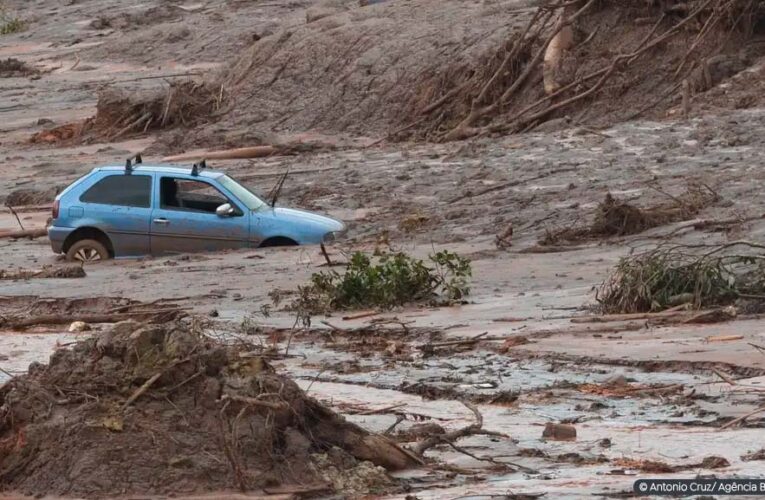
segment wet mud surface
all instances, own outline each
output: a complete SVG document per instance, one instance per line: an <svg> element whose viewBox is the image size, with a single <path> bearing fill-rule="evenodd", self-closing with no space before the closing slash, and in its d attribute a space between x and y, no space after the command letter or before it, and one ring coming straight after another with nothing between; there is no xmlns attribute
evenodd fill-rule
<svg viewBox="0 0 765 500"><path fill-rule="evenodd" d="M423 258L433 250L448 249L472 258L474 277L468 303L451 307L406 307L349 320L354 311L313 318L312 329L290 336L294 313L272 305L271 292L295 290L325 263L318 247L270 249L112 261L86 268L86 277L71 279L30 277L0 281L0 319L37 315L114 313L119 307L164 300L194 313L206 335L229 342L244 339L275 355L268 359L277 374L291 376L302 389L354 423L411 444L428 435L423 424L435 424L449 431L472 424L475 415L459 401L473 403L484 417L484 428L506 436L469 436L456 443L473 457L442 444L427 451L428 465L399 472L376 495L429 498L546 493L550 499L624 495L638 477L690 477L696 473L733 477L758 477L763 462L743 458L761 449L762 413L735 428L719 428L762 405L765 392L765 323L756 314L713 325L653 324L645 320L581 324L570 319L591 314L595 290L621 256L660 244L722 243L742 239L759 241L765 232L763 109L721 111L714 114L700 113L690 119L630 122L599 130L577 127L446 144L386 144L248 161L226 161L213 165L265 194L289 166L291 170L279 203L325 212L349 223L349 239L329 248L332 259L342 261L349 250L399 249ZM53 9L72 23L42 24L0 47L0 59L14 56L42 71L41 78L13 75L0 81L0 156L3 160L0 199L15 206L24 227L44 227L55 192L99 164L123 164L125 157L148 148L166 149L153 135L83 144L72 141L30 144L32 135L94 116L98 89L107 82L125 80L133 88L150 88L168 74L208 71L220 65L220 55L238 51L274 22L304 22L304 12L266 5L254 21L233 12L215 21L216 5L149 4L138 14L121 3L103 2L98 11L74 4ZM634 234L539 245L551 232L591 224L606 194L644 209L667 203L687 190L690 182L705 184L720 197L684 219L670 221ZM111 325L92 321L91 330L69 332L69 324L14 327L0 321L0 384L79 340L97 341ZM15 271L61 265L44 239L0 239L0 270ZM572 442L542 439L547 423L574 425L578 436ZM473 338L485 332L495 340L433 348L427 345ZM0 209L0 231L19 229L15 216ZM221 25L215 33L192 29L204 16ZM176 482L173 488L146 489L151 493L188 493ZM45 491L66 496L80 495L59 485ZM50 2L29 3L43 16ZM27 484L12 483L22 491L41 493ZM192 34L183 34L181 18L190 22ZM509 245L496 242L512 228ZM734 99L719 89L721 100ZM211 457L205 466L220 467Z"/></svg>

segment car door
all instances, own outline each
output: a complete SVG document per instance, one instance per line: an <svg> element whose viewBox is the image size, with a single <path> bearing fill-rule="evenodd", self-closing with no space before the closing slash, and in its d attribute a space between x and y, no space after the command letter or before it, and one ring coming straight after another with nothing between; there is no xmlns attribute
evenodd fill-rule
<svg viewBox="0 0 765 500"><path fill-rule="evenodd" d="M77 221L77 227L95 227L105 232L111 241L116 257L145 255L150 253L150 229L152 187L153 175L149 173L139 173L109 172L98 179L80 195L78 204L71 205L68 210L68 216Z"/></svg>
<svg viewBox="0 0 765 500"><path fill-rule="evenodd" d="M151 217L151 252L157 254L215 251L225 249L249 247L249 213L223 192L208 179L168 174L157 174L155 190L155 202ZM228 202L234 209L234 214L223 216L216 214L216 208Z"/></svg>

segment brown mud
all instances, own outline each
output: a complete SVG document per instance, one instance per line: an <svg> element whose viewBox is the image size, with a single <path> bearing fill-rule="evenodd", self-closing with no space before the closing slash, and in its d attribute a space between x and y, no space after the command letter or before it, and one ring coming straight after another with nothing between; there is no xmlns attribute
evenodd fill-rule
<svg viewBox="0 0 765 500"><path fill-rule="evenodd" d="M123 322L98 337L55 352L48 365L31 366L27 375L12 380L0 389L0 487L34 495L69 495L96 497L116 495L187 494L210 490L275 491L297 485L320 492L334 489L324 478L321 468L333 466L343 470L355 467L361 459L397 470L413 463L411 458L383 437L371 435L310 399L288 378L279 375L261 358L243 357L247 346L227 347L205 339L182 325L144 326L135 322ZM318 464L313 454L326 454L325 464Z"/></svg>
<svg viewBox="0 0 765 500"><path fill-rule="evenodd" d="M81 496L84 480L103 493L119 485L162 496L240 489L223 437L273 438L265 429L235 424L269 414L243 402L211 400L199 384L210 379L221 385L240 379L283 384L297 406L312 398L370 433L388 435L406 447L476 426L476 414L460 402L472 402L488 434L469 434L426 450L426 464L390 474L348 452L349 446L316 443L300 422L303 413L276 419L305 438L294 471L288 468L286 426L270 448L283 454L254 456L232 445L247 483L261 494L295 492L295 478L311 493L327 486L351 496L434 499L482 495L628 496L637 477L702 475L760 477L763 414L747 415L763 405L765 330L756 310L702 324L646 318L589 324L596 290L621 258L658 245L722 245L740 239L758 241L765 235L764 164L761 32L731 32L726 20L703 16L612 73L597 94L527 122L530 132L453 142L374 142L421 118L423 111L468 81L465 91L435 107L425 120L390 137L441 140L465 114L536 8L535 1L356 2L163 2L7 0L4 4L28 23L26 32L2 36L1 54L40 70L40 75L4 77L0 86L1 199L20 210L0 209L2 231L45 226L54 194L97 165L119 164L139 152L147 164L189 149L290 143L330 145L256 159L209 162L263 194L289 169L279 204L324 212L348 222L348 237L327 250L338 263L352 251L399 250L423 259L435 250L450 250L472 258L473 278L468 303L446 307L411 304L391 310L314 316L311 329L301 329L293 314L272 305L272 291L294 290L327 265L318 247L279 248L118 260L87 267L86 277L2 280L0 324L0 379L3 402L16 384L34 396L18 406L36 442L55 431L40 447L20 446L18 427L3 428L3 445L41 467L11 469L6 490ZM582 17L560 81L571 82L639 46L655 26L658 35L679 25L684 13L661 12L656 2L634 2L615 9L612 2L597 2L602 8ZM154 321L143 331L160 332L156 364L134 362L127 353L102 356L97 347L111 337L113 320ZM36 270L59 265L45 238L0 241L0 270ZM534 73L501 115L487 114L476 126L502 124L505 116L543 96L543 73ZM199 350L180 359L166 356L180 316L202 338ZM171 99L170 89L194 89L193 82L224 82L203 90L200 108ZM540 45L539 37L525 49L486 99L495 99ZM540 248L539 239L562 228L588 231L585 239ZM690 185L708 186L720 199L695 204L684 196ZM242 376L223 366L263 357L261 372ZM575 427L576 441L544 438L546 426ZM707 35L675 77L683 57L702 31ZM206 362L202 353L227 352L226 361ZM690 110L676 85L688 78ZM237 386L229 394L261 394L260 389ZM162 371L123 412L126 401ZM251 357L229 359L246 345ZM565 91L586 92L593 80ZM69 455L78 457L76 469L66 469ZM100 126L83 131L100 113Z"/></svg>

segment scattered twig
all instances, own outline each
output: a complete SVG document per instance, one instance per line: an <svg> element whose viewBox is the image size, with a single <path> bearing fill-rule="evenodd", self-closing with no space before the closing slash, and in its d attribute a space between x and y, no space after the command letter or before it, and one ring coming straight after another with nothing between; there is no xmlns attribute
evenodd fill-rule
<svg viewBox="0 0 765 500"><path fill-rule="evenodd" d="M320 246L321 251L326 261L326 263L329 267L333 267L333 263L330 258L325 247L324 243L321 243Z"/></svg>
<svg viewBox="0 0 765 500"><path fill-rule="evenodd" d="M242 396L234 395L224 395L220 398L225 401L231 400L248 404L253 406L257 406L266 408L274 410L283 410L289 407L287 404L283 402L275 403L261 400L254 398Z"/></svg>
<svg viewBox="0 0 765 500"><path fill-rule="evenodd" d="M397 404L377 409L373 409L367 410L357 413L357 415L372 415L384 413L388 412L392 410L406 406L406 403Z"/></svg>
<svg viewBox="0 0 765 500"><path fill-rule="evenodd" d="M730 385L737 385L736 381L733 379L727 374L716 368L713 368L712 371L717 375L724 381Z"/></svg>
<svg viewBox="0 0 765 500"><path fill-rule="evenodd" d="M433 343L430 343L419 346L419 350L430 351L437 348L446 347L465 345L472 345L477 343L482 340L499 340L493 337L489 338L485 338L489 332L485 332L469 339L456 340Z"/></svg>
<svg viewBox="0 0 765 500"><path fill-rule="evenodd" d="M133 393L124 404L122 407L123 412L136 400L148 390L160 377L164 372L164 371L155 374L150 378Z"/></svg>
<svg viewBox="0 0 765 500"><path fill-rule="evenodd" d="M765 412L765 405L758 408L729 422L723 425L719 430L726 429L737 425L743 422L750 417L755 415L761 413Z"/></svg>
<svg viewBox="0 0 765 500"><path fill-rule="evenodd" d="M762 346L757 344L751 343L747 343L751 346L758 350L761 354L765 355L765 346Z"/></svg>
<svg viewBox="0 0 765 500"><path fill-rule="evenodd" d="M14 209L10 204L6 203L6 206L12 214L16 219L20 227L21 231L25 231L25 229L18 215Z"/></svg>
<svg viewBox="0 0 765 500"><path fill-rule="evenodd" d="M353 320L376 316L380 314L378 311L366 311L368 312L363 312L355 314L344 316L343 315L342 320L346 321L349 320Z"/></svg>

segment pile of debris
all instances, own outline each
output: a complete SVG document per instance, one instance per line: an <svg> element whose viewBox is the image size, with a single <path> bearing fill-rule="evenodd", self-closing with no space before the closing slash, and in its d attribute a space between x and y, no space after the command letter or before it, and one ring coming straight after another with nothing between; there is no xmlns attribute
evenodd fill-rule
<svg viewBox="0 0 765 500"><path fill-rule="evenodd" d="M69 325L74 322L95 323L116 323L129 319L145 322L162 323L186 317L186 309L175 303L170 299L161 299L150 302L143 302L115 297L73 298L41 298L34 296L8 296L0 298L0 328L12 330L22 330L28 328L61 325ZM39 272L14 272L8 279L51 278L69 278L84 277L85 273L81 266L50 267ZM0 279L4 279L4 271L0 271Z"/></svg>
<svg viewBox="0 0 765 500"><path fill-rule="evenodd" d="M598 289L596 297L604 313L635 313L664 310L689 305L697 309L705 307L736 304L753 313L761 311L765 302L765 263L764 246L754 242L744 241L734 241L721 245L662 245L650 251L622 258L611 274Z"/></svg>
<svg viewBox="0 0 765 500"><path fill-rule="evenodd" d="M689 185L685 193L677 196L665 195L671 198L669 202L643 208L635 206L625 201L616 199L609 192L598 206L592 222L589 226L579 227L567 227L557 230L548 230L539 242L540 245L547 246L581 241L596 238L637 234L652 228L671 223L690 219L703 209L719 201L720 197L715 191L705 185Z"/></svg>
<svg viewBox="0 0 765 500"><path fill-rule="evenodd" d="M4 60L0 59L0 78L26 77L29 76L38 75L39 71L25 62L15 58L8 58Z"/></svg>
<svg viewBox="0 0 765 500"><path fill-rule="evenodd" d="M348 484L360 485L349 477L356 471L365 478L367 490L390 490L392 483L384 469L401 469L419 462L416 457L382 436L372 434L347 421L308 396L291 380L276 373L261 357L250 357L243 346L230 347L205 337L180 322L149 326L126 320L108 332L53 353L49 365L31 364L28 374L12 379L0 388L0 490L11 490L31 495L68 495L95 497L118 495L162 495L231 490L277 493L330 491Z"/></svg>

